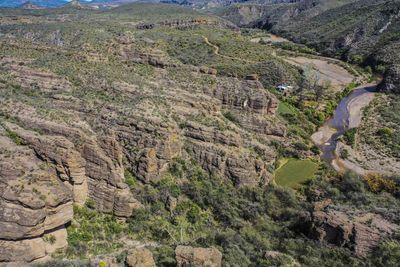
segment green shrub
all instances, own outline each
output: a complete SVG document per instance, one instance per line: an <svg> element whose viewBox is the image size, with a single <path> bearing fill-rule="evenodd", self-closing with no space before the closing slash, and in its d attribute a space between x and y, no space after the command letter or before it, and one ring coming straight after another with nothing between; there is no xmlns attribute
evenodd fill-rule
<svg viewBox="0 0 400 267"><path fill-rule="evenodd" d="M294 148L297 150L304 151L310 150L309 149L308 145L301 142L298 142L294 144Z"/></svg>
<svg viewBox="0 0 400 267"><path fill-rule="evenodd" d="M319 146L313 145L310 150L316 155L319 155L320 153L320 149L317 147Z"/></svg>
<svg viewBox="0 0 400 267"><path fill-rule="evenodd" d="M377 134L382 137L389 137L393 134L393 130L389 128L385 127L386 128L382 128L377 131Z"/></svg>
<svg viewBox="0 0 400 267"><path fill-rule="evenodd" d="M81 207L74 205L74 220L67 229L68 235L68 247L64 253L68 258L87 258L88 255L99 255L109 253L114 251L121 247L120 238L128 233L127 229L127 225L117 221L113 216L100 213L85 207Z"/></svg>
<svg viewBox="0 0 400 267"><path fill-rule="evenodd" d="M364 59L362 55L352 55L351 60L352 62L356 64L360 64L363 63Z"/></svg>
<svg viewBox="0 0 400 267"><path fill-rule="evenodd" d="M164 245L162 245L152 249L152 250L155 261L157 266L170 267L175 267L176 265L175 252L173 247Z"/></svg>
<svg viewBox="0 0 400 267"><path fill-rule="evenodd" d="M11 130L7 129L7 136L11 139L13 140L16 145L22 145L23 143L23 141L21 137L15 132Z"/></svg>
<svg viewBox="0 0 400 267"><path fill-rule="evenodd" d="M347 149L343 148L340 150L340 157L344 159L347 159L349 156L349 151Z"/></svg>
<svg viewBox="0 0 400 267"><path fill-rule="evenodd" d="M238 119L235 116L232 112L228 111L226 112L224 112L223 115L225 118L234 123L239 123Z"/></svg>
<svg viewBox="0 0 400 267"><path fill-rule="evenodd" d="M375 68L376 71L380 74L384 74L386 70L386 66L384 65L377 65Z"/></svg>
<svg viewBox="0 0 400 267"><path fill-rule="evenodd" d="M50 234L46 235L44 235L43 238L44 241L50 243L50 244L54 244L56 241L56 237L54 235Z"/></svg>
<svg viewBox="0 0 400 267"><path fill-rule="evenodd" d="M352 146L355 144L355 141L357 130L356 128L352 128L354 129L350 129L345 132L343 136L344 141L349 145Z"/></svg>
<svg viewBox="0 0 400 267"><path fill-rule="evenodd" d="M88 198L85 203L85 206L90 209L94 209L96 208L96 204L94 200L89 198Z"/></svg>
<svg viewBox="0 0 400 267"><path fill-rule="evenodd" d="M383 242L382 242L376 251L375 249L371 258L372 258L372 262L374 266L379 267L396 267L399 265L400 261L400 243L399 241L391 240L387 240Z"/></svg>
<svg viewBox="0 0 400 267"><path fill-rule="evenodd" d="M129 170L125 169L124 172L125 183L128 185L131 190L133 190L135 188L137 181L136 177L134 176L133 175Z"/></svg>

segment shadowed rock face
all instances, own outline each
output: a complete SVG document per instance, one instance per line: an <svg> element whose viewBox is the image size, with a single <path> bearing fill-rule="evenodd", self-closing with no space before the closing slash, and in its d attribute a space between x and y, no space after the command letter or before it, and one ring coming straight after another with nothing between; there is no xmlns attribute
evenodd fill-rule
<svg viewBox="0 0 400 267"><path fill-rule="evenodd" d="M394 93L400 93L400 65L393 65L386 71L385 76L383 81L378 87L379 91Z"/></svg>
<svg viewBox="0 0 400 267"><path fill-rule="evenodd" d="M335 210L329 206L321 210L316 210L312 213L304 216L300 221L299 225L299 229L305 233L311 238L333 244L338 246L342 246L350 248L354 251L356 255L362 257L368 255L379 243L382 239L388 237L396 232L398 228L398 226L387 221L377 214L367 213L351 216L344 212Z"/></svg>

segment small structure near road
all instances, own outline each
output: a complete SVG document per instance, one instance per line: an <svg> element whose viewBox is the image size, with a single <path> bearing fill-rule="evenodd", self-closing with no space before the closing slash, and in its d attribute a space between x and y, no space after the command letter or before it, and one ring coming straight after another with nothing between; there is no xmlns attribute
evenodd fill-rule
<svg viewBox="0 0 400 267"><path fill-rule="evenodd" d="M279 85L276 87L277 91L281 93L285 96L286 96L292 93L294 88L293 86L282 84L283 85Z"/></svg>

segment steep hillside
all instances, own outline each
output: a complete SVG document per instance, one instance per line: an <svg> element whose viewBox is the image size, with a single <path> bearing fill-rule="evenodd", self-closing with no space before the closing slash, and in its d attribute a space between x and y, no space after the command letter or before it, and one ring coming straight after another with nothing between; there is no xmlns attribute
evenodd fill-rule
<svg viewBox="0 0 400 267"><path fill-rule="evenodd" d="M320 1L310 1L306 0L298 3L278 5L242 5L230 7L222 11L222 16L242 26L259 27L267 29L287 37L292 40L306 44L327 55L343 58L350 62L368 64L374 66L378 70L382 71L382 65L389 65L399 61L399 45L400 19L399 15L400 9L400 1L387 1L383 0L375 1L355 1L351 0L339 1L324 0Z"/></svg>

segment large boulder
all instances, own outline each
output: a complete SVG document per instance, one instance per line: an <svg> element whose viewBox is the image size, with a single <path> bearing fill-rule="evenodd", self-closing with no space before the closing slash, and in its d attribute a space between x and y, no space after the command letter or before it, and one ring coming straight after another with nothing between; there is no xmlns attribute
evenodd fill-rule
<svg viewBox="0 0 400 267"><path fill-rule="evenodd" d="M195 248L188 246L177 246L175 251L177 264L177 267L220 267L222 259L222 253L215 248Z"/></svg>
<svg viewBox="0 0 400 267"><path fill-rule="evenodd" d="M131 251L130 252L127 257L125 262L128 267L156 267L153 257L152 253L147 249L143 247L141 248L137 248Z"/></svg>
<svg viewBox="0 0 400 267"><path fill-rule="evenodd" d="M391 65L393 66L389 67L385 74L384 80L383 81L378 87L379 90L385 92L396 93L400 93L400 65Z"/></svg>

